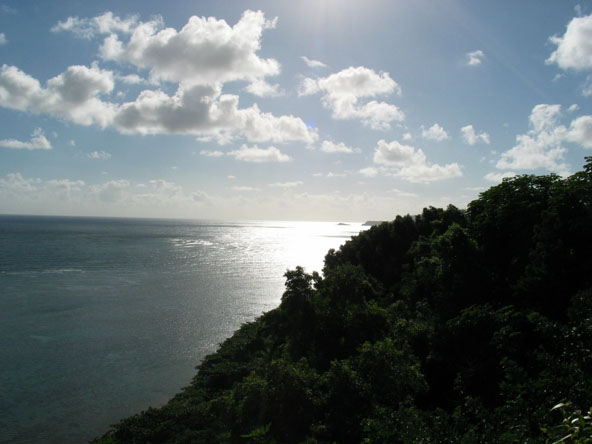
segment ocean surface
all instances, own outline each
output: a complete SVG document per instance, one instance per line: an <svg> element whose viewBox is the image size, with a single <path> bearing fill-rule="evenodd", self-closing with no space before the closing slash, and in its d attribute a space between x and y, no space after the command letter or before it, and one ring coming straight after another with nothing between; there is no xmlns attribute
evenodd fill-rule
<svg viewBox="0 0 592 444"><path fill-rule="evenodd" d="M197 364L243 323L278 305L283 291L285 271L301 264L309 271L321 271L324 256L329 248L336 248L363 228L358 224L287 222L253 222L235 223L206 221L8 216L0 216L0 444L84 443L104 432L120 419L152 406L159 406L191 381Z"/></svg>

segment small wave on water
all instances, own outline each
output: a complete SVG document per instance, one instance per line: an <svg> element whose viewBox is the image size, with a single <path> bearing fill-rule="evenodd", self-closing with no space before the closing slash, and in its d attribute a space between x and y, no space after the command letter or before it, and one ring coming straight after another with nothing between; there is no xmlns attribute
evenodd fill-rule
<svg viewBox="0 0 592 444"><path fill-rule="evenodd" d="M215 244L213 242L202 239L171 239L171 241L175 246L183 248L188 248L196 246L205 246L207 247L212 246Z"/></svg>
<svg viewBox="0 0 592 444"><path fill-rule="evenodd" d="M75 268L61 268L57 269L53 269L33 270L24 270L12 271L0 270L0 275L13 276L29 276L33 277L37 275L57 274L78 273L84 273L86 270Z"/></svg>

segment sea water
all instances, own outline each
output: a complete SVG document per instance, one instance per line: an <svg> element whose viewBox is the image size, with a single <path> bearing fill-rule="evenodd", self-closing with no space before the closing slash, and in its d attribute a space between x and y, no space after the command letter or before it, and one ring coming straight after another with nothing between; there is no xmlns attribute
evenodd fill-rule
<svg viewBox="0 0 592 444"><path fill-rule="evenodd" d="M11 216L0 216L0 444L83 443L104 432L120 419L152 406L161 405L190 381L200 360L241 325L279 304L284 287L284 272L300 264L310 271L321 271L324 256L329 248L336 248L363 228L358 224L287 222L240 222Z"/></svg>

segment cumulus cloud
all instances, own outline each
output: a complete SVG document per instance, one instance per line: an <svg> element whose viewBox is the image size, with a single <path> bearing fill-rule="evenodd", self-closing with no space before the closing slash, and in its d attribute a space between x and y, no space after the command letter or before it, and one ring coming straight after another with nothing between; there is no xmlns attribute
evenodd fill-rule
<svg viewBox="0 0 592 444"><path fill-rule="evenodd" d="M507 171L509 172L491 172L485 175L484 178L489 181L499 183L500 181L501 183L504 178L508 178L516 176L516 172Z"/></svg>
<svg viewBox="0 0 592 444"><path fill-rule="evenodd" d="M592 148L592 116L586 115L577 118L571 122L569 130L566 136L566 139L571 142L577 143L581 145L586 148Z"/></svg>
<svg viewBox="0 0 592 444"><path fill-rule="evenodd" d="M378 175L379 171L377 168L371 167L365 167L367 168L360 169L359 172L362 175L370 178L375 177Z"/></svg>
<svg viewBox="0 0 592 444"><path fill-rule="evenodd" d="M320 61L310 59L305 56L301 56L301 58L308 67L313 68L325 68L328 66L327 65Z"/></svg>
<svg viewBox="0 0 592 444"><path fill-rule="evenodd" d="M557 47L547 60L548 64L556 63L561 69L567 70L571 69L578 70L586 70L592 68L592 46L590 36L592 33L592 15L580 17L574 17L568 25L564 36L554 36L550 37L550 41Z"/></svg>
<svg viewBox="0 0 592 444"><path fill-rule="evenodd" d="M470 145L475 145L478 141L482 142L486 144L490 144L490 138L489 134L484 132L480 133L476 133L472 125L468 125L461 128L462 137L465 142Z"/></svg>
<svg viewBox="0 0 592 444"><path fill-rule="evenodd" d="M256 146L250 147L243 144L239 150L230 151L228 154L238 160L249 162L261 163L268 162L288 162L292 160L289 156L280 152L280 150L275 147L271 146L266 149L263 149Z"/></svg>
<svg viewBox="0 0 592 444"><path fill-rule="evenodd" d="M100 96L111 92L114 86L112 72L99 69L95 63L89 68L82 66L71 66L63 73L49 80L45 89L35 79L12 66L3 65L0 71L0 106L8 108L52 115L83 125L95 124L104 127L110 126L125 134L185 134L213 138L220 143L226 143L237 137L244 137L253 142L271 141L279 143L296 140L311 144L317 139L316 131L308 128L302 119L290 115L276 116L261 111L256 104L240 110L237 95L222 94L220 85L206 85L180 86L175 94L171 96L160 90L143 90L134 101L118 104L102 101Z"/></svg>
<svg viewBox="0 0 592 444"><path fill-rule="evenodd" d="M417 149L411 146L402 144L397 141L394 141L389 143L384 140L380 140L375 150L373 159L376 164L382 165L388 169L390 173L394 175L410 182L421 183L425 183L462 176L461 166L456 163L451 163L443 166L436 164L432 164L428 163L427 158L421 149Z"/></svg>
<svg viewBox="0 0 592 444"><path fill-rule="evenodd" d="M105 160L107 160L111 158L111 154L108 152L102 151L94 151L88 154L88 157L92 159Z"/></svg>
<svg viewBox="0 0 592 444"><path fill-rule="evenodd" d="M203 204L209 204L211 201L211 197L205 192L201 191L198 191L191 193L191 199L195 202Z"/></svg>
<svg viewBox="0 0 592 444"><path fill-rule="evenodd" d="M100 185L95 186L91 187L92 192L98 199L100 201L108 203L120 202L123 201L127 191L130 188L131 184L128 180L121 179L119 180L112 180Z"/></svg>
<svg viewBox="0 0 592 444"><path fill-rule="evenodd" d="M48 114L68 120L78 124L85 125L97 124L102 127L107 126L115 114L115 105L104 102L97 96L110 93L114 88L113 74L109 71L99 69L94 63L90 68L83 66L71 66L63 73L48 80L45 89L40 85L39 81L21 71L13 66L3 65L0 71L0 106L17 110Z"/></svg>
<svg viewBox="0 0 592 444"><path fill-rule="evenodd" d="M146 79L143 78L136 74L130 74L126 75L121 75L117 77L120 80L125 84L136 85L148 83Z"/></svg>
<svg viewBox="0 0 592 444"><path fill-rule="evenodd" d="M485 56L484 52L481 50L477 50L475 51L469 52L466 54L467 60L467 65L472 66L477 66L481 65L483 60Z"/></svg>
<svg viewBox="0 0 592 444"><path fill-rule="evenodd" d="M132 32L138 24L138 16L133 16L123 19L113 16L112 12L107 12L99 16L92 18L87 18L69 17L64 21L59 21L56 25L51 28L51 32L57 33L62 32L71 32L79 38L90 39L100 34L124 33L128 34Z"/></svg>
<svg viewBox="0 0 592 444"><path fill-rule="evenodd" d="M437 123L436 123L426 130L422 125L422 137L430 140L441 141L449 139L449 136L445 130Z"/></svg>
<svg viewBox="0 0 592 444"><path fill-rule="evenodd" d="M8 173L4 178L0 178L0 191L4 194L11 194L9 195L28 193L32 192L36 192L40 183L40 179L25 179L21 174L17 172L18 173Z"/></svg>
<svg viewBox="0 0 592 444"><path fill-rule="evenodd" d="M261 38L265 29L275 28L276 20L267 20L262 12L246 10L235 25L231 26L224 20L194 16L190 17L186 25L178 31L172 28L163 28L160 20L137 23L128 41L122 41L117 33L111 33L104 41L99 52L103 59L132 64L141 69L148 69L153 78L166 81L194 84L208 84L240 80L254 81L280 72L280 65L275 59L263 59L256 55L261 46Z"/></svg>
<svg viewBox="0 0 592 444"><path fill-rule="evenodd" d="M503 153L495 166L500 169L536 169L541 168L567 175L569 170L568 166L564 161L564 157L567 150L563 145L564 142L576 143L586 148L592 148L592 116L582 116L573 120L568 128L558 122L561 115L561 105L538 104L534 107L529 118L530 130L525 134L521 134L516 137L517 144L509 150Z"/></svg>
<svg viewBox="0 0 592 444"><path fill-rule="evenodd" d="M306 78L302 80L299 90L299 95L311 95L319 92L323 94L322 99L323 106L331 110L333 119L360 119L364 125L376 129L389 129L391 122L404 120L404 113L394 105L373 100L361 104L359 99L366 99L375 97L379 95L388 95L394 93L400 94L400 88L387 72L377 73L373 70L361 67L351 67L323 78Z"/></svg>
<svg viewBox="0 0 592 444"><path fill-rule="evenodd" d="M239 98L235 95L222 94L219 87L212 85L196 85L189 87L180 86L174 97L160 91L144 90L135 101L122 104L114 117L113 125L123 133L156 134L189 134L212 137L225 144L240 135L254 142L270 141L278 143L295 140L303 141L309 144L313 143L317 137L316 132L308 128L302 119L289 115L277 116L260 111L256 104L243 110L238 107Z"/></svg>
<svg viewBox="0 0 592 444"><path fill-rule="evenodd" d="M99 69L95 62L91 67L72 66L42 86L39 81L15 67L4 65L0 71L0 106L18 110L49 115L79 124L114 128L123 134L179 134L194 135L203 140L215 140L222 144L242 137L251 142L273 142L300 141L310 145L317 140L316 130L309 128L302 119L289 115L278 116L261 111L256 104L246 108L239 108L239 96L221 93L224 82L240 80L248 82L247 91L260 96L281 95L277 85L266 83L265 76L279 74L280 65L274 59L263 59L258 56L263 30L275 27L276 20L267 20L262 12L246 11L234 26L213 18L192 17L180 31L163 27L161 19L141 23L136 17L122 19L109 13L90 19L71 17L55 26L54 32L69 31L86 39L100 34L107 35L100 49L102 59L121 62L149 72L150 80L146 80L137 74L117 75L110 71ZM169 94L160 89L143 91L133 100L122 103L115 103L106 99L114 91L114 78L131 85L157 81L177 82L177 92Z"/></svg>
<svg viewBox="0 0 592 444"><path fill-rule="evenodd" d="M247 92L259 97L276 97L280 96L284 94L279 88L279 84L270 84L263 80L259 79L250 84L245 88Z"/></svg>
<svg viewBox="0 0 592 444"><path fill-rule="evenodd" d="M30 141L21 141L13 139L4 139L0 140L0 147L12 149L35 150L39 149L46 150L52 149L51 143L45 136L42 129L38 128L33 131Z"/></svg>
<svg viewBox="0 0 592 444"><path fill-rule="evenodd" d="M81 193L85 184L85 182L81 180L59 179L53 179L45 182L46 189L52 194L59 200L63 200L67 201L71 200L74 194Z"/></svg>
<svg viewBox="0 0 592 444"><path fill-rule="evenodd" d="M0 33L0 46L3 45L7 44L8 41L4 33Z"/></svg>
<svg viewBox="0 0 592 444"><path fill-rule="evenodd" d="M350 154L356 152L360 152L360 150L356 148L352 148L348 146L346 146L343 142L337 143L330 141L326 140L322 142L321 151L332 154L337 153L343 153Z"/></svg>

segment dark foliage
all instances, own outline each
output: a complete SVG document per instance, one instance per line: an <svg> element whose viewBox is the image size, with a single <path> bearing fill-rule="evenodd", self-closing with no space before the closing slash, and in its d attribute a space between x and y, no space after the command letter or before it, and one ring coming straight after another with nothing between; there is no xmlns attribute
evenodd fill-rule
<svg viewBox="0 0 592 444"><path fill-rule="evenodd" d="M201 363L192 384L162 407L123 420L96 442L103 443L475 443L543 443L548 433L581 430L567 422L553 428L561 418L550 408L563 398L586 407L592 398L592 158L586 158L585 170L565 179L555 176L517 176L487 190L464 211L451 206L445 209L427 208L419 216L398 216L394 221L372 227L326 255L324 276L306 273L302 268L286 272L286 289L280 306L241 328ZM570 410L565 418L580 418Z"/></svg>

